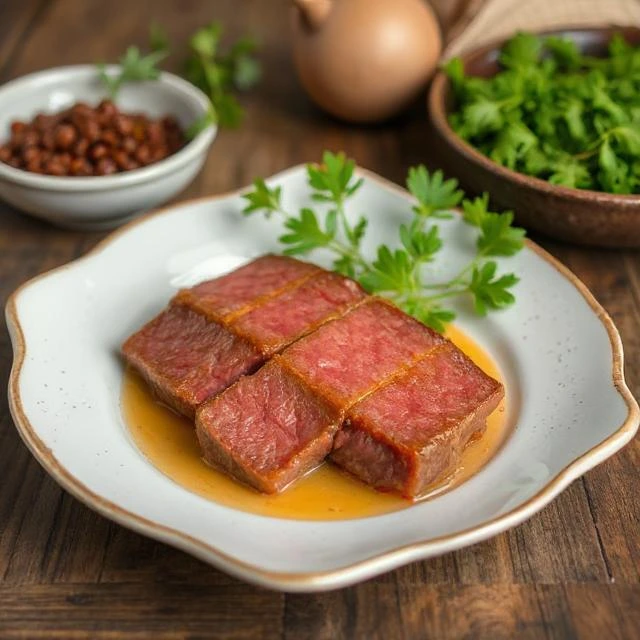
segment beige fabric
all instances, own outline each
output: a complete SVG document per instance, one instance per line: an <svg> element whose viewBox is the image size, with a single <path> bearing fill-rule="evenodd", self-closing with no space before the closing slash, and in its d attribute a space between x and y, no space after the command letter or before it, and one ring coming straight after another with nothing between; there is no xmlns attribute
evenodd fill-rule
<svg viewBox="0 0 640 640"><path fill-rule="evenodd" d="M454 32L442 57L447 58L495 40L507 37L519 30L540 31L567 26L580 27L609 25L626 26L640 26L640 0L485 0L485 2L471 2L467 16L462 18L462 23L467 25L459 33Z"/></svg>

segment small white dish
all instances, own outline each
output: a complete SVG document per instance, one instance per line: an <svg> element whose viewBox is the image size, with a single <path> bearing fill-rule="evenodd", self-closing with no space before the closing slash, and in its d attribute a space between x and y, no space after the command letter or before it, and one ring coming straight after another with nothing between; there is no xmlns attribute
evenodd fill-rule
<svg viewBox="0 0 640 640"><path fill-rule="evenodd" d="M179 151L163 160L143 168L108 176L88 177L58 177L31 173L0 162L0 197L24 212L66 228L85 229L106 229L121 225L135 214L162 204L186 187L202 167L217 130L211 124ZM0 87L0 142L9 137L10 123L15 120L30 121L38 112L53 113L61 111L79 101L94 105L107 96L94 65L79 65L48 69L19 78ZM206 96L192 84L170 73L163 72L157 80L138 83L124 83L116 103L125 112L143 112L153 117L173 114L184 129L206 113L209 104ZM113 73L119 68L115 65L107 67L109 73Z"/></svg>
<svg viewBox="0 0 640 640"><path fill-rule="evenodd" d="M610 318L576 277L533 243L503 265L520 276L515 306L485 318L474 317L461 306L457 325L493 355L506 381L508 418L514 429L502 448L481 471L453 491L400 511L369 518L339 521L307 521L270 518L234 510L192 493L167 478L138 451L124 423L120 406L123 366L117 350L124 339L164 306L176 289L236 267L242 259L278 249L279 220L241 216L243 202L237 193L184 203L156 213L117 232L82 259L30 281L11 296L6 309L15 355L9 388L11 412L22 438L46 470L70 493L105 516L132 529L178 547L242 579L272 588L294 591L319 591L348 585L407 563L476 543L516 525L540 510L572 481L623 447L637 431L640 411L624 382L621 340ZM348 216L367 211L371 219L368 252L379 242L396 236L397 223L408 216L411 200L406 191L362 171L365 183L348 207ZM446 262L440 274L454 273L472 251L473 233L458 217L442 223ZM305 170L300 166L275 176L271 182L282 185L286 209L308 205Z"/></svg>

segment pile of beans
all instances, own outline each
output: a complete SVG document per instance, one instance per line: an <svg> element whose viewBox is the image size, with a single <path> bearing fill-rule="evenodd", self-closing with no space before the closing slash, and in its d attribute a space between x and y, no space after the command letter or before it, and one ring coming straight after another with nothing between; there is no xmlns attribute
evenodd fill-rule
<svg viewBox="0 0 640 640"><path fill-rule="evenodd" d="M14 121L11 125L11 138L0 146L0 161L14 167L36 173L57 176L101 176L137 169L161 160L174 153L185 145L185 136L175 118L168 116L154 120L142 114L121 112L112 101L104 100L95 108L80 102L63 112L51 115L39 114L30 122Z"/></svg>

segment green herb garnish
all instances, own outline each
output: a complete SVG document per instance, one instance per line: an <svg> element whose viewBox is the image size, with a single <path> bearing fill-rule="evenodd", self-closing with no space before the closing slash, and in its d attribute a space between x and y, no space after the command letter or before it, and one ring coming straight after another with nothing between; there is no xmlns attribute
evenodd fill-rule
<svg viewBox="0 0 640 640"><path fill-rule="evenodd" d="M362 186L362 180L354 177L355 163L342 153L335 154L326 151L321 165L309 164L307 170L311 199L323 206L321 210L304 207L298 213L287 211L282 204L281 187L269 187L262 178L255 181L252 190L243 195L247 202L244 212L247 216L260 211L268 217L274 214L282 217L286 231L278 240L285 246L283 253L289 255L306 255L318 249L328 250L334 257L333 266L335 270L356 280L370 293L378 293L391 299L407 312L438 331L443 331L446 324L455 318L454 312L444 306L447 299L460 296L471 296L476 313L483 316L490 310L501 309L515 302L511 289L519 280L513 273L499 275L494 257L512 256L523 247L525 230L512 226L513 216L510 212L502 213L490 212L488 194L472 200L465 198L455 179L444 180L441 170L430 174L423 165L410 169L406 186L416 199L411 223L400 225L398 241L395 247L380 244L372 261L362 254L361 245L367 229L367 219L363 216L352 222L346 216L345 203ZM462 204L464 222L477 229L476 255L454 278L444 282L431 282L426 280L429 264L434 263L443 244L437 220L451 217L451 209Z"/></svg>
<svg viewBox="0 0 640 640"><path fill-rule="evenodd" d="M256 44L251 38L240 38L223 54L220 45L222 27L220 23L214 22L194 33L189 42L190 53L185 66L185 77L204 92L209 98L213 108L205 118L209 122L216 122L224 127L238 127L243 117L243 109L233 94L233 90L246 90L257 84L261 73L259 64L255 58Z"/></svg>
<svg viewBox="0 0 640 640"><path fill-rule="evenodd" d="M138 47L130 46L118 61L120 68L119 72L115 74L109 74L105 64L97 64L100 78L105 85L111 99L115 99L123 84L127 82L138 82L157 79L161 71L156 65L168 56L168 50L155 50L145 55L141 53Z"/></svg>
<svg viewBox="0 0 640 640"><path fill-rule="evenodd" d="M443 67L452 83L456 99L456 108L449 121L458 134L496 162L511 169L564 186L625 194L640 193L640 49L627 44L619 34L610 43L607 57L599 58L583 55L573 41L555 37L543 38L527 33L520 33L506 43L500 53L501 71L489 79L466 76L461 61L455 57Z"/></svg>
<svg viewBox="0 0 640 640"><path fill-rule="evenodd" d="M260 66L255 57L256 43L250 38L240 38L223 54L219 46L223 28L220 23L214 22L195 32L189 41L190 52L185 64L185 77L207 95L211 103L207 112L189 127L186 133L188 138L192 138L212 124L218 124L223 127L236 127L241 123L244 111L232 92L246 90L257 84L261 73ZM158 79L161 71L157 65L170 54L170 42L165 32L159 25L151 24L149 41L150 53L143 55L138 47L132 45L119 60L120 69L117 74L108 74L104 64L97 65L100 77L107 89L111 99L115 99L123 83Z"/></svg>

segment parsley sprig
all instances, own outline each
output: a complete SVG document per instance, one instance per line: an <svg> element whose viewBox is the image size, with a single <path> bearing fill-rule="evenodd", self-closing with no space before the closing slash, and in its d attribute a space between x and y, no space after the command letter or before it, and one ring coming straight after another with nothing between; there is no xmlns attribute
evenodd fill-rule
<svg viewBox="0 0 640 640"><path fill-rule="evenodd" d="M501 70L491 78L466 77L461 59L453 58L443 67L452 82L457 104L450 121L457 133L499 164L564 186L627 194L640 192L640 48L629 45L617 34L610 43L607 57L599 58L583 55L573 41L556 37L543 38L527 33L520 33L506 43L500 53Z"/></svg>
<svg viewBox="0 0 640 640"><path fill-rule="evenodd" d="M252 189L244 194L246 216L260 212L269 217L276 214L283 220L285 232L279 239L286 255L306 255L318 249L328 250L334 257L333 266L336 271L355 279L370 293L377 293L391 299L407 312L438 331L443 331L447 323L455 319L455 313L445 305L447 300L459 296L471 296L476 313L483 316L489 311L506 307L514 302L512 289L519 280L513 273L498 274L498 264L491 258L512 256L523 247L524 230L513 226L513 216L510 212L500 213L490 211L487 193L473 200L465 199L455 179L445 180L441 170L430 174L423 165L410 169L406 185L415 198L412 221L399 226L397 246L379 245L372 260L363 255L361 246L367 230L368 219L362 215L353 222L346 216L345 203L362 187L362 179L355 177L355 162L341 153L335 154L328 151L323 154L322 164L307 164L307 177L312 200L323 206L320 211L305 206L297 212L288 211L282 204L281 186L269 187L262 178L255 181ZM436 261L443 245L438 221L452 216L451 210L461 204L463 211L463 220L477 230L476 255L455 277L443 282L428 282L429 266Z"/></svg>
<svg viewBox="0 0 640 640"><path fill-rule="evenodd" d="M255 57L257 45L251 38L245 37L238 39L224 52L221 46L223 28L219 22L213 22L194 33L189 42L189 55L185 64L185 77L209 97L211 104L211 109L200 125L202 129L212 122L217 122L220 126L234 128L241 124L244 113L243 109L235 96L233 91L243 91L252 87L259 81L261 73L260 66Z"/></svg>
<svg viewBox="0 0 640 640"><path fill-rule="evenodd" d="M138 82L158 79L161 70L156 66L170 54L167 49L152 50L149 54L143 55L138 47L130 46L118 61L119 69L116 73L109 73L105 64L97 64L99 76L107 89L110 98L114 100L125 82Z"/></svg>
<svg viewBox="0 0 640 640"><path fill-rule="evenodd" d="M233 128L241 124L245 112L233 93L236 91L244 91L254 86L260 80L261 68L255 56L257 45L251 38L243 37L234 42L227 50L223 51L221 45L223 29L219 22L213 22L193 33L189 41L189 54L184 66L186 79L199 88L209 97L210 105L206 113L188 128L187 137L192 138L212 124ZM111 98L115 99L124 83L158 79L161 71L157 65L170 55L170 43L166 33L159 25L151 24L149 39L150 53L143 54L137 46L130 46L118 62L120 69L115 73L109 73L105 64L98 64L98 73Z"/></svg>

